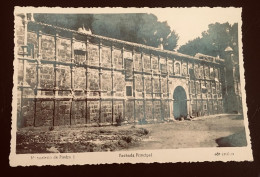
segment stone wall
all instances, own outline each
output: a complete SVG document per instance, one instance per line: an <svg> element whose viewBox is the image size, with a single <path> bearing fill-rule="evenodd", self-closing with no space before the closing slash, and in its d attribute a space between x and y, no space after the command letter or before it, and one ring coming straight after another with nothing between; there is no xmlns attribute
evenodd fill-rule
<svg viewBox="0 0 260 177"><path fill-rule="evenodd" d="M222 113L223 109L222 92L221 67L220 63L213 63L189 58L174 54L170 55L163 51L158 52L154 49L145 50L129 45L123 45L119 42L100 39L94 36L87 37L76 32L65 33L52 27L44 27L34 22L22 23L21 17L16 24L16 28L18 60L18 85L17 98L18 106L17 111L19 127L30 126L53 126L83 124L115 124L117 118L121 117L126 122L147 122L162 121L173 118L173 92L177 86L183 87L187 97L187 115L199 116ZM132 95L126 95L126 86L131 86ZM27 53L24 49L23 45L27 46Z"/></svg>

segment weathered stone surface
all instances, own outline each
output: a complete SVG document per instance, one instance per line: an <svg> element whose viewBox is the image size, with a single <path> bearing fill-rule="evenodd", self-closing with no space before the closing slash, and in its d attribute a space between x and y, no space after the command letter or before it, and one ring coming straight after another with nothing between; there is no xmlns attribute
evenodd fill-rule
<svg viewBox="0 0 260 177"><path fill-rule="evenodd" d="M127 121L132 122L134 121L134 101L127 100L125 104L126 104L125 107L125 117Z"/></svg>
<svg viewBox="0 0 260 177"><path fill-rule="evenodd" d="M23 51L21 45L24 45L24 31L25 33L24 26L22 20L22 18L21 17L17 17L16 21L15 22L15 27L16 31L15 29L16 37L16 45L18 52L18 53L22 53Z"/></svg>
<svg viewBox="0 0 260 177"><path fill-rule="evenodd" d="M170 117L169 112L169 106L168 101L164 100L162 100L162 114L164 119L169 118Z"/></svg>
<svg viewBox="0 0 260 177"><path fill-rule="evenodd" d="M82 124L86 123L86 102L84 101L73 101L72 103L71 120L71 124Z"/></svg>
<svg viewBox="0 0 260 177"><path fill-rule="evenodd" d="M149 72L150 74L151 70L151 67L150 56L145 54L143 55L144 65L144 70L145 72Z"/></svg>
<svg viewBox="0 0 260 177"><path fill-rule="evenodd" d="M74 88L77 89L86 89L86 69L81 67L76 67L75 69L74 84Z"/></svg>
<svg viewBox="0 0 260 177"><path fill-rule="evenodd" d="M163 94L162 93L162 98L167 98L168 97L167 92L167 78L163 77L161 79L161 91Z"/></svg>
<svg viewBox="0 0 260 177"><path fill-rule="evenodd" d="M160 88L159 77L154 77L153 82L153 92L157 94L154 94L155 97L160 97L160 93L159 95L160 91Z"/></svg>
<svg viewBox="0 0 260 177"><path fill-rule="evenodd" d="M200 66L199 69L199 78L204 78L205 74L204 76L203 66Z"/></svg>
<svg viewBox="0 0 260 177"><path fill-rule="evenodd" d="M21 127L26 126L33 126L34 118L34 113L35 103L33 99L28 99L24 98L22 101L22 110L20 118L21 118L21 119L18 124L20 124Z"/></svg>
<svg viewBox="0 0 260 177"><path fill-rule="evenodd" d="M82 96L86 96L85 95L84 91L74 91L74 96L78 97Z"/></svg>
<svg viewBox="0 0 260 177"><path fill-rule="evenodd" d="M132 59L132 51L128 50L124 50L124 58Z"/></svg>
<svg viewBox="0 0 260 177"><path fill-rule="evenodd" d="M222 100L218 100L218 113L220 114L224 112L223 107L223 101Z"/></svg>
<svg viewBox="0 0 260 177"><path fill-rule="evenodd" d="M111 48L107 47L102 47L102 66L106 67L111 68Z"/></svg>
<svg viewBox="0 0 260 177"><path fill-rule="evenodd" d="M101 122L104 123L112 123L112 102L110 101L102 101L101 104Z"/></svg>
<svg viewBox="0 0 260 177"><path fill-rule="evenodd" d="M209 79L209 74L210 76L209 69L206 65L204 69L206 79Z"/></svg>
<svg viewBox="0 0 260 177"><path fill-rule="evenodd" d="M27 85L28 83L33 90L36 86L37 82L37 75L36 71L37 72L36 70L35 63L28 62L27 64L26 71L26 79Z"/></svg>
<svg viewBox="0 0 260 177"><path fill-rule="evenodd" d="M114 95L117 97L123 97L125 94L125 76L120 72L114 72L114 91L115 91Z"/></svg>
<svg viewBox="0 0 260 177"><path fill-rule="evenodd" d="M114 101L113 104L113 120L114 118L113 122L115 122L117 118L121 117L122 120L123 118L123 101Z"/></svg>
<svg viewBox="0 0 260 177"><path fill-rule="evenodd" d="M72 92L69 91L58 91L58 96L67 96Z"/></svg>
<svg viewBox="0 0 260 177"><path fill-rule="evenodd" d="M42 65L42 66L40 70L41 74L40 72L40 84L41 88L43 88L50 89L54 87L54 70L53 65L49 64L46 64Z"/></svg>
<svg viewBox="0 0 260 177"><path fill-rule="evenodd" d="M95 123L99 122L99 101L88 101L87 104L87 116L89 123Z"/></svg>
<svg viewBox="0 0 260 177"><path fill-rule="evenodd" d="M113 58L114 62L113 60L115 68L119 69L124 67L123 64L122 58L122 54L121 50L117 49L114 49L113 52Z"/></svg>
<svg viewBox="0 0 260 177"><path fill-rule="evenodd" d="M41 45L41 49L42 59L49 60L55 60L55 40L53 36L42 35Z"/></svg>
<svg viewBox="0 0 260 177"><path fill-rule="evenodd" d="M173 62L170 58L168 61L168 69L169 75L173 75L174 71L173 73Z"/></svg>
<svg viewBox="0 0 260 177"><path fill-rule="evenodd" d="M126 79L132 79L133 77L133 61L129 59L125 60L125 64L126 74L125 72Z"/></svg>
<svg viewBox="0 0 260 177"><path fill-rule="evenodd" d="M29 46L28 51L29 49L28 53L29 51L29 56L33 58L36 58L38 53L38 38L36 33L32 32L28 32L27 35L27 42Z"/></svg>
<svg viewBox="0 0 260 177"><path fill-rule="evenodd" d="M54 91L46 91L43 90L39 92L42 94L40 95L45 96L53 96L54 95Z"/></svg>
<svg viewBox="0 0 260 177"><path fill-rule="evenodd" d="M193 117L197 116L197 112L198 110L196 105L196 101L191 101L191 116L195 116Z"/></svg>
<svg viewBox="0 0 260 177"><path fill-rule="evenodd" d="M55 107L55 113L54 124L55 126L62 125L70 125L70 112L71 102L69 101L56 101L55 104L56 104Z"/></svg>
<svg viewBox="0 0 260 177"><path fill-rule="evenodd" d="M158 57L159 56L154 56L153 54L152 59L152 68L154 73L158 73L159 71Z"/></svg>
<svg viewBox="0 0 260 177"><path fill-rule="evenodd" d="M54 101L37 101L36 104L36 113L35 122L35 126L52 126L53 124L53 117L54 105Z"/></svg>
<svg viewBox="0 0 260 177"><path fill-rule="evenodd" d="M57 40L58 46L58 60L64 62L70 62L71 60L71 40L67 39L64 39L58 38L58 42Z"/></svg>
<svg viewBox="0 0 260 177"><path fill-rule="evenodd" d="M98 66L99 64L99 47L97 45L89 44L88 47L88 55L89 65Z"/></svg>
<svg viewBox="0 0 260 177"><path fill-rule="evenodd" d="M211 100L208 100L208 114L211 115L213 114L213 104Z"/></svg>
<svg viewBox="0 0 260 177"><path fill-rule="evenodd" d="M101 94L104 96L111 96L112 86L112 84L111 71L103 71L102 78L102 91L105 91Z"/></svg>
<svg viewBox="0 0 260 177"><path fill-rule="evenodd" d="M143 84L142 75L140 74L136 74L135 77L135 88L136 92L142 92L143 90ZM139 94L138 96L140 97Z"/></svg>
<svg viewBox="0 0 260 177"><path fill-rule="evenodd" d="M161 106L160 101L154 101L154 119L159 120L161 120Z"/></svg>
<svg viewBox="0 0 260 177"><path fill-rule="evenodd" d="M144 112L143 101L136 101L136 120L141 121L144 117Z"/></svg>
<svg viewBox="0 0 260 177"><path fill-rule="evenodd" d="M152 101L146 101L145 105L146 117L147 122L148 121L152 121L153 119L153 114L152 110L153 108Z"/></svg>
<svg viewBox="0 0 260 177"><path fill-rule="evenodd" d="M200 82L199 84L199 82L195 82L196 92L198 94L202 93L201 92Z"/></svg>
<svg viewBox="0 0 260 177"><path fill-rule="evenodd" d="M141 54L139 53L135 53L134 56L134 62L135 70L138 71L142 71L142 67Z"/></svg>
<svg viewBox="0 0 260 177"><path fill-rule="evenodd" d="M161 73L167 73L166 60L165 58L160 58L160 69Z"/></svg>
<svg viewBox="0 0 260 177"><path fill-rule="evenodd" d="M88 80L88 90L96 91L99 90L99 74L96 69L89 69Z"/></svg>
<svg viewBox="0 0 260 177"><path fill-rule="evenodd" d="M31 97L31 98L34 97L34 90L31 88L23 88L23 97L28 97L26 98Z"/></svg>
<svg viewBox="0 0 260 177"><path fill-rule="evenodd" d="M183 63L182 66L182 75L187 76L188 72L187 65L187 63Z"/></svg>
<svg viewBox="0 0 260 177"><path fill-rule="evenodd" d="M120 116L124 117L130 122L134 122L134 111L137 120L143 121L144 115L147 120L151 120L153 117L158 120L172 116L173 101L170 101L170 107L168 101L163 99L168 98L167 92L169 91L169 98L172 99L175 88L179 86L183 87L187 96L188 112L196 116L223 113L223 107L222 95L223 89L221 83L224 79L223 70L216 65L211 65L206 63L202 65L197 62L192 62L178 57L155 54L150 55L146 50L141 54L138 49L132 53L131 49L127 47L125 49L121 48L117 44L113 50L105 42L101 48L92 38L86 47L86 41L80 41L74 40L74 47L72 47L72 39L59 36L55 42L55 36L49 35L43 30L41 44L38 44L38 40L37 32L28 31L27 37L27 41L29 52L27 57L36 59L40 52L43 60L52 60L51 62L47 61L42 61L38 68L37 62L19 60L18 65L18 84L23 86L22 81L25 80L24 84L30 88L19 88L18 105L19 126L31 126L35 117L36 126L44 126L78 124L104 122L114 123L116 118ZM16 28L18 52L22 58L21 45L24 45L24 27L20 20ZM131 86L134 94L126 96L126 86ZM76 65L70 63L73 52ZM195 77L183 77L194 71ZM99 98L112 98L113 95L114 100L104 101ZM117 98L125 99L125 109L123 106L123 101L116 101ZM41 90L35 91L39 80ZM37 100L35 107L33 98L39 98L43 101ZM130 100L135 95L136 100ZM24 70L23 63L27 63ZM60 63L55 63L55 58ZM138 72L133 73L133 68ZM42 50L38 51L40 45ZM149 100L153 97L155 101ZM113 73L110 67L114 68ZM154 108L154 115L151 114ZM120 70L124 68L125 72ZM57 46L57 54L55 47ZM145 73L141 73L143 69ZM125 113L123 116L123 109Z"/></svg>
<svg viewBox="0 0 260 177"><path fill-rule="evenodd" d="M152 85L151 76L145 76L145 87L146 97L151 97L152 96L151 92L152 94Z"/></svg>
<svg viewBox="0 0 260 177"><path fill-rule="evenodd" d="M57 77L58 83L58 85L59 89L67 89L71 88L71 71L69 66L59 66L58 70L57 71L58 79Z"/></svg>
<svg viewBox="0 0 260 177"><path fill-rule="evenodd" d="M23 62L24 61L20 60L19 59L17 68L18 72L18 84L21 85L23 80Z"/></svg>

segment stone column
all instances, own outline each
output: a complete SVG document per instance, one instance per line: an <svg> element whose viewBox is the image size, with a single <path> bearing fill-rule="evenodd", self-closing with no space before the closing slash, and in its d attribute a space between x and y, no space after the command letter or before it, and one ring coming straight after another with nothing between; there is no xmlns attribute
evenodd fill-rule
<svg viewBox="0 0 260 177"><path fill-rule="evenodd" d="M145 98L146 100L145 84L144 69L144 62L143 55L143 51L141 51L141 63L142 69L141 67L142 75L142 85L143 87L142 92L143 106L143 119L146 120L146 112L145 107L146 105L145 106L146 102Z"/></svg>
<svg viewBox="0 0 260 177"><path fill-rule="evenodd" d="M27 49L27 29L28 31L27 27L28 23L27 18L25 13L25 17L23 18L24 30L24 45L22 46L23 50L23 76L21 85L20 89L21 87L21 111L20 116L21 114L20 118L21 118L20 122L20 126L23 127L25 123L25 121L23 115L23 95L24 87L27 86L26 80L26 76L27 60L25 58L27 55L28 54ZM35 109L34 111L36 111Z"/></svg>
<svg viewBox="0 0 260 177"><path fill-rule="evenodd" d="M42 33L39 29L37 36L38 34L38 48L37 63L37 90L36 88L37 92L37 96L41 95L41 78L40 80L41 72L40 73L41 65L41 58L42 60L41 51L41 43Z"/></svg>
<svg viewBox="0 0 260 177"><path fill-rule="evenodd" d="M55 97L58 96L58 88L59 90L58 85L58 75L57 70L59 69L57 65L58 59L58 39L59 35L58 32L56 32L55 37L55 56L54 71L54 76L55 80L54 85L54 93Z"/></svg>
<svg viewBox="0 0 260 177"><path fill-rule="evenodd" d="M112 126L114 122L114 70L113 55L113 51L114 47L112 43L111 45L111 69L112 67L111 73L112 85L112 89L111 93L112 97Z"/></svg>
<svg viewBox="0 0 260 177"><path fill-rule="evenodd" d="M167 76L166 75L167 83L167 100L168 110L169 116L167 116L168 121L169 119L171 114L170 107L170 99L169 94L170 96L169 91L169 74L168 61L168 57L166 57L166 64L167 72L166 70Z"/></svg>
<svg viewBox="0 0 260 177"><path fill-rule="evenodd" d="M121 51L122 55L122 68L123 72L121 73L125 74L125 68L124 53L124 48L123 46ZM124 93L123 108L123 120L126 121L125 111L126 107L125 108L126 102L126 93Z"/></svg>
<svg viewBox="0 0 260 177"><path fill-rule="evenodd" d="M197 102L198 102L198 95L197 94L198 94L198 91L197 88L195 87L195 91L196 91L195 97L196 97L195 104L196 106L195 108L197 113L198 112L198 106L197 106ZM192 67L193 67L194 75L195 75L194 61L192 62ZM200 74L200 65L198 64L198 70ZM194 79L197 81L197 78ZM199 75L201 75L199 74ZM199 80L200 81L200 80ZM201 87L200 88L201 88ZM197 116L197 115L196 116Z"/></svg>
<svg viewBox="0 0 260 177"><path fill-rule="evenodd" d="M75 39L73 35L75 34L72 34L71 43L71 66L70 64L71 70L71 90L70 88L71 92L71 96L72 96L70 100L71 104L70 119L70 126L72 123L72 121L73 111L74 113L73 109L73 105L74 89L74 75L75 69L73 65L74 61L74 41Z"/></svg>
<svg viewBox="0 0 260 177"><path fill-rule="evenodd" d="M85 57L86 61L85 63L86 73L86 87L85 91L86 97L85 101L86 103L86 123L88 123L88 94L89 96L88 87L88 73L89 75L88 66L89 68L88 64L89 66L88 51L89 39L88 36L85 43L86 47Z"/></svg>
<svg viewBox="0 0 260 177"><path fill-rule="evenodd" d="M102 68L101 70L102 64L102 40L100 40L99 45L99 123L101 123L101 106L102 100L101 102L102 96Z"/></svg>
<svg viewBox="0 0 260 177"><path fill-rule="evenodd" d="M27 38L28 28L28 24L27 17L25 17L23 23L24 21L24 40L23 53L23 57L27 57L28 53ZM23 59L23 80L22 85L23 87L28 85L26 81L26 76L27 60L25 59Z"/></svg>
<svg viewBox="0 0 260 177"><path fill-rule="evenodd" d="M190 106L191 108L191 100L192 94L192 90L190 86L191 85L191 81L189 79L188 81L188 89L189 95L188 93L189 97L189 101L187 100L189 103L190 104L187 103L188 110L188 114L191 115Z"/></svg>
<svg viewBox="0 0 260 177"><path fill-rule="evenodd" d="M151 89L152 103L152 114L153 118L152 118L154 122L154 99L153 84L153 79L154 81L153 74L153 70L152 65L153 67L152 62L152 55L150 52L150 62L151 74L152 72L151 77Z"/></svg>
<svg viewBox="0 0 260 177"><path fill-rule="evenodd" d="M188 111L189 116L192 116L192 107L191 102L193 99L192 100L192 95L190 95L189 102L189 113ZM189 63L188 60L186 64L187 66L186 65L187 72L186 75L187 73L187 77L188 83L190 83L189 68ZM196 97L196 89L195 79L194 81L194 85L193 86L195 87L194 90L195 88L195 93L194 93Z"/></svg>
<svg viewBox="0 0 260 177"><path fill-rule="evenodd" d="M175 66L175 59L173 58L172 62L173 60L173 69L172 67L173 71L173 75L175 75L175 68L174 70Z"/></svg>
<svg viewBox="0 0 260 177"><path fill-rule="evenodd" d="M162 107L162 95L161 80L161 72L160 61L160 57L158 54L158 60L159 68L158 66L159 72L159 87L160 101L160 110L161 120L165 119L164 118Z"/></svg>
<svg viewBox="0 0 260 177"><path fill-rule="evenodd" d="M181 61L180 68L180 76L183 76L183 69L182 71L183 67L182 69L183 62L183 59L179 60Z"/></svg>
<svg viewBox="0 0 260 177"><path fill-rule="evenodd" d="M136 124L136 96L135 83L135 79L136 81L135 76L136 78L135 73L135 69L134 54L135 52L133 48L132 53L133 67L133 89L134 103L134 121Z"/></svg>

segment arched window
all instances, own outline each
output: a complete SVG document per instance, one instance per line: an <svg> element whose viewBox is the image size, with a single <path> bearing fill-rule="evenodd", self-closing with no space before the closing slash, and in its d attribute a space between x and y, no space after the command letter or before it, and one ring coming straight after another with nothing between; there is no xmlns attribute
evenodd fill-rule
<svg viewBox="0 0 260 177"><path fill-rule="evenodd" d="M175 73L176 74L180 74L180 63L175 63L175 69L174 67Z"/></svg>

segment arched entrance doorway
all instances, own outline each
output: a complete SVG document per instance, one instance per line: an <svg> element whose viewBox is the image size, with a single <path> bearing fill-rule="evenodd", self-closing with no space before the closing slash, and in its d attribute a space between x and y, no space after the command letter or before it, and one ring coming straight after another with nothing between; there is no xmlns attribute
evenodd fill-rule
<svg viewBox="0 0 260 177"><path fill-rule="evenodd" d="M186 93L183 87L179 86L177 86L174 91L173 96L174 101L173 108L173 114L175 119L177 119L183 116L186 117L187 115L187 98Z"/></svg>

